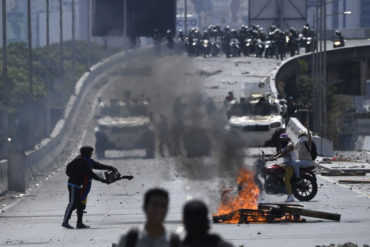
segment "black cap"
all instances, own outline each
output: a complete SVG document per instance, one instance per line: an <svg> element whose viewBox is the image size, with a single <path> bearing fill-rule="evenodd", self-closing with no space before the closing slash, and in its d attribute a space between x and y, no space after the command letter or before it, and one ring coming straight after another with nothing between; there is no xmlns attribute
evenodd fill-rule
<svg viewBox="0 0 370 247"><path fill-rule="evenodd" d="M89 146L84 146L80 148L80 151L81 155L86 156L91 155L94 149L93 147Z"/></svg>

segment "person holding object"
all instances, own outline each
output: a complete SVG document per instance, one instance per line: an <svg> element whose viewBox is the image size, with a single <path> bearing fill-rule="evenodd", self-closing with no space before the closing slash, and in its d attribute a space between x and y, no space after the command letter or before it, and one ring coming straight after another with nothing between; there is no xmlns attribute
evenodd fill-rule
<svg viewBox="0 0 370 247"><path fill-rule="evenodd" d="M84 146L80 148L80 155L78 156L69 163L66 168L66 173L69 178L67 185L69 193L69 202L65 212L63 221L62 226L68 229L74 229L69 223L72 213L76 208L77 212L77 221L76 228L81 229L86 228L90 227L84 224L83 224L82 220L84 211L82 211L86 208L87 196L90 191L91 187L92 179L108 184L108 181L105 179L100 177L93 172L93 169L104 170L117 171L117 169L111 166L105 165L93 160L91 157L94 149L90 146Z"/></svg>

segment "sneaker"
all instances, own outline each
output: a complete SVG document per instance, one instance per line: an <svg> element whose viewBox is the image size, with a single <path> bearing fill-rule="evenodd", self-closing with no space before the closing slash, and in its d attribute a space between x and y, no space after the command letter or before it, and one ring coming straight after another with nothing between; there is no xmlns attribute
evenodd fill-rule
<svg viewBox="0 0 370 247"><path fill-rule="evenodd" d="M76 228L79 229L83 229L90 228L90 226L88 226L82 223L77 223Z"/></svg>
<svg viewBox="0 0 370 247"><path fill-rule="evenodd" d="M68 229L74 229L74 227L73 227L67 222L63 222L62 225L62 227L64 227Z"/></svg>
<svg viewBox="0 0 370 247"><path fill-rule="evenodd" d="M293 195L288 195L288 196L285 202L291 202L295 201Z"/></svg>

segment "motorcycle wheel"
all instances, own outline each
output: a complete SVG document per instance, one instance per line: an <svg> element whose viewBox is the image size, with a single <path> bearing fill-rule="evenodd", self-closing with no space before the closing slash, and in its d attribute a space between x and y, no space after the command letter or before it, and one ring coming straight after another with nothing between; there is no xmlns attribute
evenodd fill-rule
<svg viewBox="0 0 370 247"><path fill-rule="evenodd" d="M317 193L318 189L317 181L314 177L307 175L302 175L301 178L302 183L299 186L295 183L292 184L292 191L294 196L300 201L308 201L314 198Z"/></svg>

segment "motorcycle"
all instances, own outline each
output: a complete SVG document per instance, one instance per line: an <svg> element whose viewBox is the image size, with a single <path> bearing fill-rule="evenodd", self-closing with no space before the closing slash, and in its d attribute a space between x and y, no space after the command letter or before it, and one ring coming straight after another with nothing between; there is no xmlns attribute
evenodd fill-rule
<svg viewBox="0 0 370 247"><path fill-rule="evenodd" d="M192 47L193 55L195 56L199 56L201 52L201 43L199 39L200 38L194 38L193 40Z"/></svg>
<svg viewBox="0 0 370 247"><path fill-rule="evenodd" d="M240 52L241 54L239 43L237 39L231 39L230 44L230 55L233 57L240 57Z"/></svg>
<svg viewBox="0 0 370 247"><path fill-rule="evenodd" d="M263 58L262 57L262 55L264 51L265 47L265 46L261 40L262 39L258 39L257 41L256 48L256 52L255 50L256 56L257 57Z"/></svg>
<svg viewBox="0 0 370 247"><path fill-rule="evenodd" d="M255 175L255 181L261 191L264 190L268 194L285 194L286 192L285 185L283 180L285 172L284 167L278 164L266 165L266 161L264 157L264 153L262 153L262 157L255 162L254 167L256 172ZM292 178L291 181L293 195L300 201L308 201L312 199L316 196L318 189L317 181L316 176L314 172L315 166L305 168L300 168L300 178L298 179Z"/></svg>
<svg viewBox="0 0 370 247"><path fill-rule="evenodd" d="M211 39L211 56L213 57L217 56L221 49L220 43L216 40L218 39Z"/></svg>
<svg viewBox="0 0 370 247"><path fill-rule="evenodd" d="M254 52L254 43L252 39L250 38L249 38L245 40L245 52L244 52L246 56L248 56L252 53Z"/></svg>
<svg viewBox="0 0 370 247"><path fill-rule="evenodd" d="M298 43L296 39L292 36L287 36L287 47L290 53L290 57L295 56L295 55L297 51L297 55L299 50L298 46Z"/></svg>
<svg viewBox="0 0 370 247"><path fill-rule="evenodd" d="M211 49L212 47L209 39L204 39L202 43L203 43L202 47L203 57L205 58L211 54Z"/></svg>
<svg viewBox="0 0 370 247"><path fill-rule="evenodd" d="M312 37L307 37L306 40L305 48L305 52L308 53L312 51L313 50L312 47L313 49L312 41Z"/></svg>
<svg viewBox="0 0 370 247"><path fill-rule="evenodd" d="M335 37L333 41L333 48L343 47L345 46L344 41L344 40L339 37Z"/></svg>
<svg viewBox="0 0 370 247"><path fill-rule="evenodd" d="M271 40L267 40L265 43L265 58L271 58L276 54L276 50L275 41Z"/></svg>

